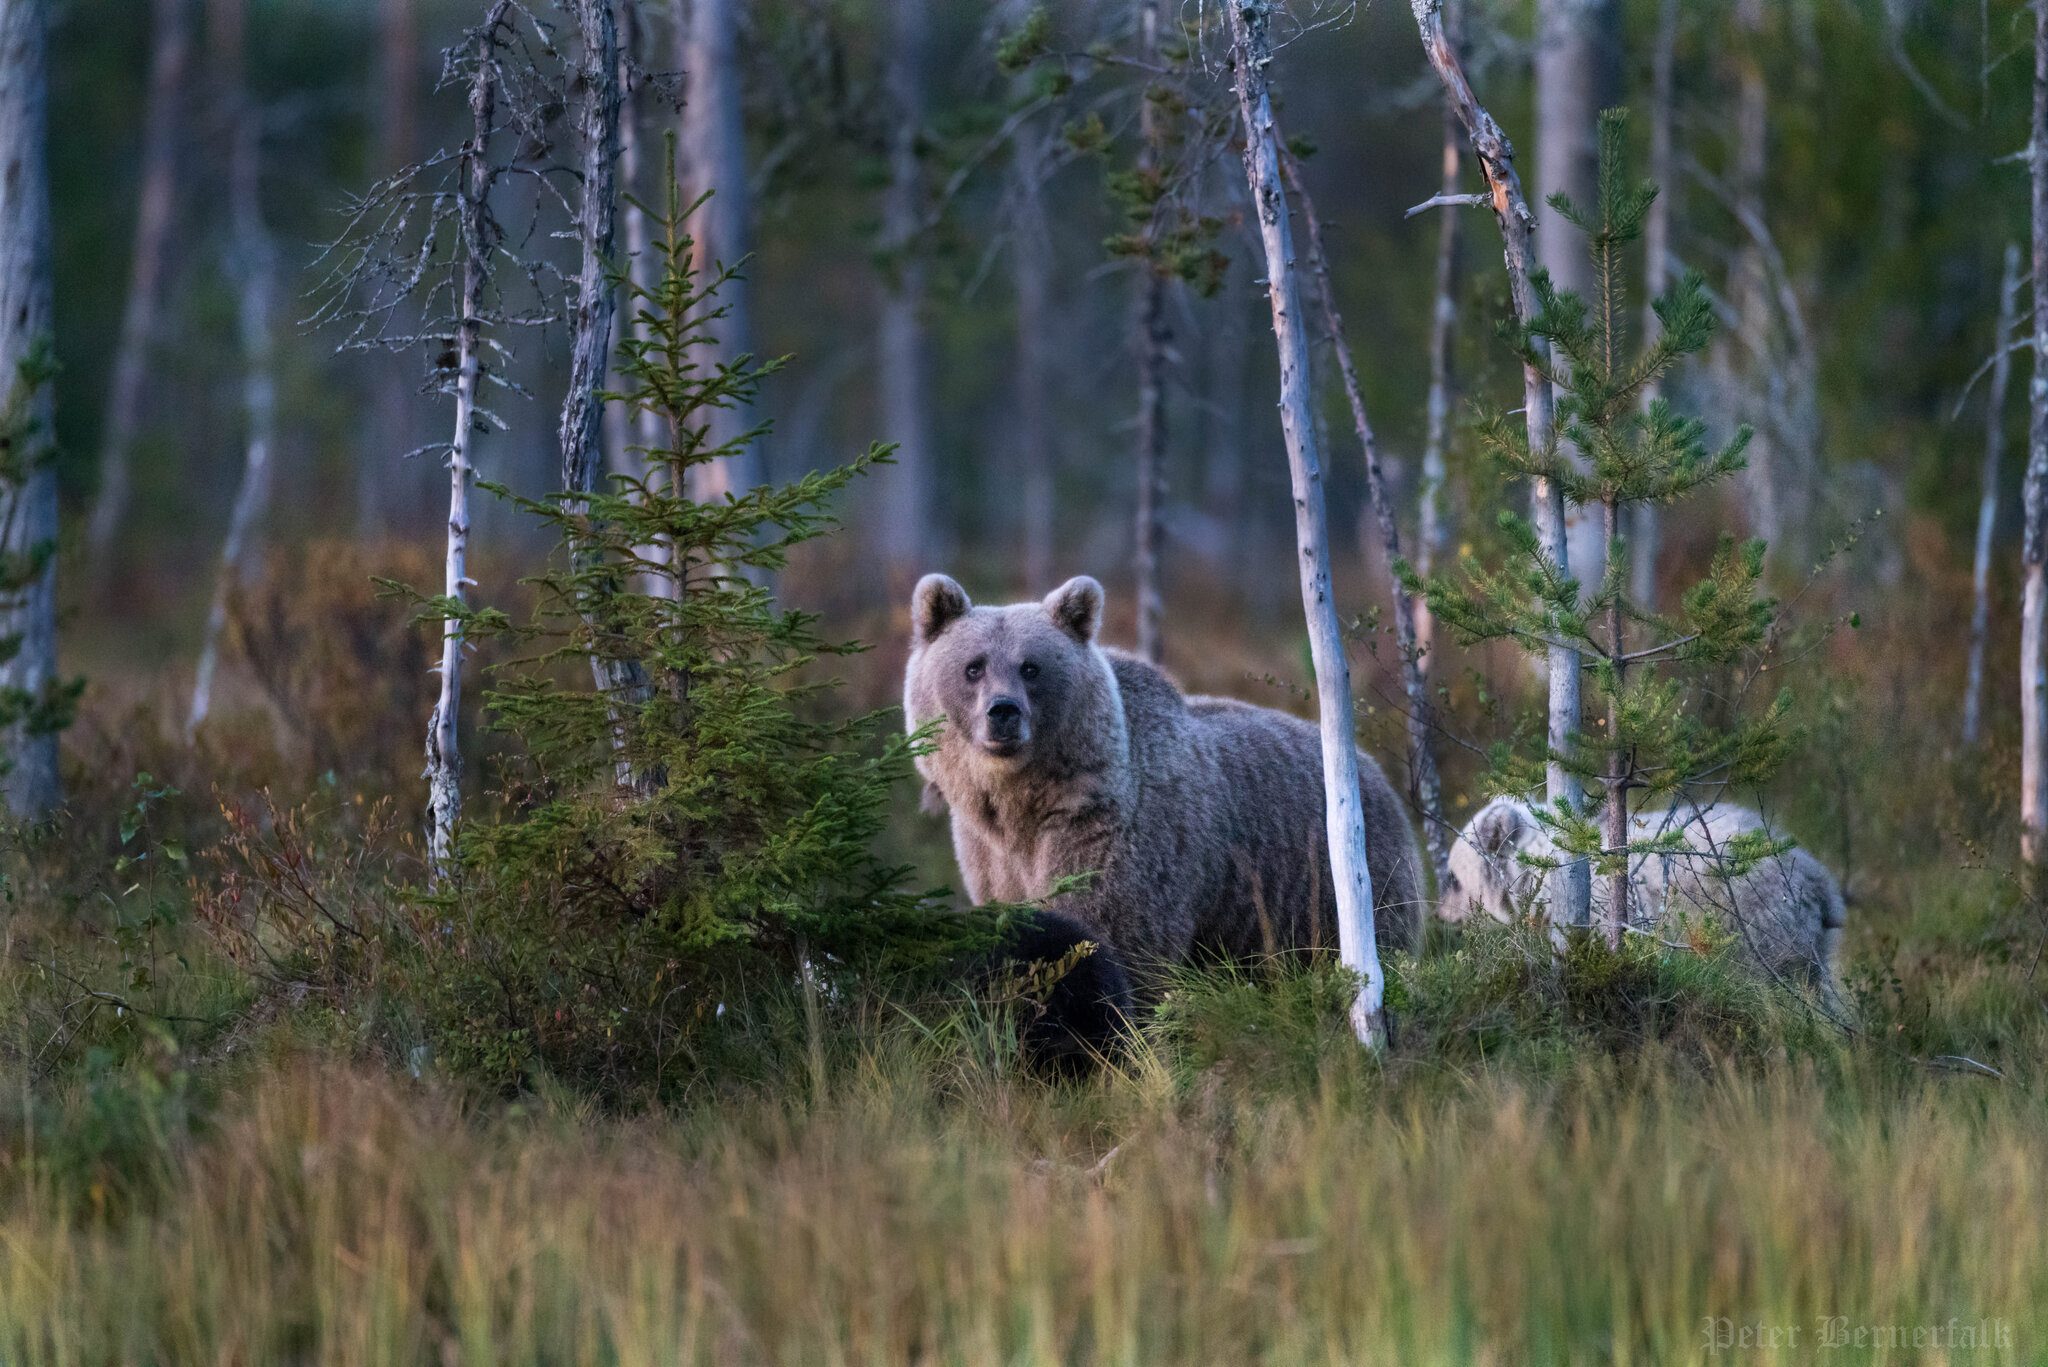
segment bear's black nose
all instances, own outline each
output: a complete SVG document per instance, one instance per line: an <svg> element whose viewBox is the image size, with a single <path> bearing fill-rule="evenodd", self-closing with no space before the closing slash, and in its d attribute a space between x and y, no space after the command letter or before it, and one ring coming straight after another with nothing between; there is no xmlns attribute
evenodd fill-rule
<svg viewBox="0 0 2048 1367"><path fill-rule="evenodd" d="M1015 739L1022 728L1024 716L1023 709L1019 703L1010 698L997 698L989 704L986 714L992 739Z"/></svg>

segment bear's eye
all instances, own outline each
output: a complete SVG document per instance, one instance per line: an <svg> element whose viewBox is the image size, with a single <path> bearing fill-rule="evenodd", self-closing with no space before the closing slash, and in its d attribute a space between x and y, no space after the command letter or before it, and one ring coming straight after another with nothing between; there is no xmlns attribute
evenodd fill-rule
<svg viewBox="0 0 2048 1367"><path fill-rule="evenodd" d="M966 665L965 676L968 681L973 682L979 681L983 677L985 670L985 663L979 659Z"/></svg>
<svg viewBox="0 0 2048 1367"><path fill-rule="evenodd" d="M1020 673L1025 680L1032 680L1038 677L1040 670L1036 663L1028 661L1021 665Z"/></svg>

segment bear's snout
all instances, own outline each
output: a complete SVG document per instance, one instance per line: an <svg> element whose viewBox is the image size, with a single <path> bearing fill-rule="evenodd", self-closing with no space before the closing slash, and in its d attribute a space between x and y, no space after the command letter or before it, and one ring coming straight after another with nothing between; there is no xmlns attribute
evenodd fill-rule
<svg viewBox="0 0 2048 1367"><path fill-rule="evenodd" d="M1030 740L1030 721L1027 709L1019 700L1006 696L999 696L990 701L984 715L985 747L999 755L1013 755Z"/></svg>

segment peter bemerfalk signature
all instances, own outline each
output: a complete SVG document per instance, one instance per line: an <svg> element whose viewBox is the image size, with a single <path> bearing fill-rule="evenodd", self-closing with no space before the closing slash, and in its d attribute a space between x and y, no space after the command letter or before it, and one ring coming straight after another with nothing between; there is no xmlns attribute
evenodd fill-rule
<svg viewBox="0 0 2048 1367"><path fill-rule="evenodd" d="M2011 1322L2003 1319L1951 1317L1943 1321L1901 1322L1862 1320L1849 1316L1825 1316L1806 1323L1745 1320L1727 1316L1706 1316L1701 1323L1701 1345L1709 1352L1756 1350L1841 1349L2009 1349L2014 1345Z"/></svg>

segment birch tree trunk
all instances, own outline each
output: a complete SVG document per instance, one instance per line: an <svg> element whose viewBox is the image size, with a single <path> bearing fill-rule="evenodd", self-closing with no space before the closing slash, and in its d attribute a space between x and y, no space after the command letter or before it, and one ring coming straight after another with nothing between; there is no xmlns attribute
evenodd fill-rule
<svg viewBox="0 0 2048 1367"><path fill-rule="evenodd" d="M1999 311L1987 400L1985 444L1973 564L1973 598L1968 665L1962 720L1962 743L1974 747L1980 736L1982 684L1989 611L1989 583L2004 439L2004 418L2011 366L2011 338L2016 320L2020 282L2020 248L2013 242L2006 249L2001 280Z"/></svg>
<svg viewBox="0 0 2048 1367"><path fill-rule="evenodd" d="M1021 490L1022 564L1027 591L1036 594L1054 582L1053 537L1056 454L1053 447L1048 352L1049 330L1054 326L1050 305L1053 265L1052 237L1043 197L1044 138L1028 124L1017 131L1007 197L1012 239L1011 257L1016 306L1016 396Z"/></svg>
<svg viewBox="0 0 2048 1367"><path fill-rule="evenodd" d="M1425 578L1435 572L1447 534L1442 504L1447 476L1446 454L1449 426L1452 351L1457 317L1456 283L1460 216L1450 211L1439 215L1439 232L1435 264L1435 289L1429 345L1430 379L1426 403L1426 429L1418 497L1416 567ZM1458 194L1461 163L1460 131L1456 112L1447 96L1442 103L1441 195ZM1426 680L1433 667L1434 621L1426 600L1414 601L1416 661ZM1455 47L1460 41L1456 0L1446 0L1442 11L1447 41ZM1440 872L1439 888L1447 886Z"/></svg>
<svg viewBox="0 0 2048 1367"><path fill-rule="evenodd" d="M577 33L576 87L581 93L575 113L579 179L576 225L581 260L568 313L571 348L570 374L558 427L562 491L572 496L594 492L602 462L603 387L608 367L617 296L608 277L615 250L621 99L617 34L611 0L576 0L570 5ZM650 684L640 660L619 658L605 647L610 634L604 622L605 604L592 601L578 605L590 633L593 683L618 715L627 707L650 697ZM587 542L571 541L570 554L577 571L590 569L597 551ZM617 775L620 786L642 792L653 776L636 773L622 760Z"/></svg>
<svg viewBox="0 0 2048 1367"><path fill-rule="evenodd" d="M1384 981L1376 944L1373 894L1359 784L1355 724L1348 663L1331 585L1327 522L1310 384L1309 355L1267 69L1272 57L1269 34L1270 0L1233 0L1227 5L1235 83L1245 141L1244 162L1250 195L1259 226L1280 369L1280 407L1294 497L1299 576L1318 694L1328 839L1335 885L1342 962L1361 976L1362 989L1350 1012L1359 1040L1376 1049L1384 1039L1382 1012Z"/></svg>
<svg viewBox="0 0 2048 1367"><path fill-rule="evenodd" d="M418 384L415 359L411 355L378 353L372 357L376 416L370 425L373 446L362 454L357 471L357 528L359 536L374 537L390 533L394 511L412 506L412 495L430 493L428 473L406 458L418 445L413 412ZM380 0L375 122L379 175L394 175L414 161L418 142L418 94L420 82L420 41L415 0ZM394 499L394 485L406 496Z"/></svg>
<svg viewBox="0 0 2048 1367"><path fill-rule="evenodd" d="M458 180L461 281L455 332L454 430L448 449L449 498L444 563L444 596L466 606L470 581L466 569L470 521L470 495L475 475L470 451L477 426L477 399L481 362L483 298L496 248L494 221L487 210L494 177L489 157L495 119L494 35L509 9L509 0L496 0L479 31L477 61L469 92L472 136L463 148ZM429 865L436 880L446 874L462 806L462 760L458 738L466 641L462 622L444 621L437 702L431 716L425 749L429 799Z"/></svg>
<svg viewBox="0 0 2048 1367"><path fill-rule="evenodd" d="M702 280L714 279L718 266L738 266L751 253L751 197L737 32L743 0L689 0L685 17L683 0L677 0L681 66L685 74L687 98L682 120L681 158L690 198L712 194L693 217L693 266ZM694 466L692 496L702 502L743 494L763 482L762 458L758 439L749 439L735 456ZM717 330L716 359L728 364L755 352L750 285L743 273L721 286L717 302L726 312ZM718 446L733 441L756 425L751 407L716 408L708 417L710 442Z"/></svg>
<svg viewBox="0 0 2048 1367"><path fill-rule="evenodd" d="M1534 165L1539 203L1560 191L1589 212L1596 203L1598 116L1618 87L1619 12L1616 0L1538 0L1534 62L1536 138ZM1595 290L1592 264L1583 240L1561 214L1540 214L1535 225L1535 258L1559 286L1591 299ZM1594 510L1571 505L1564 510L1572 565L1581 584L1589 590L1600 582L1604 569L1604 538ZM1572 460L1584 467L1583 454L1570 449Z"/></svg>
<svg viewBox="0 0 2048 1367"><path fill-rule="evenodd" d="M228 274L238 289L238 333L242 349L245 462L230 517L200 653L186 727L188 742L207 718L230 597L241 576L250 545L268 503L276 425L276 397L272 321L276 289L276 252L261 213L261 117L251 100L245 78L246 0L212 0L211 35L231 146L229 196L231 227Z"/></svg>
<svg viewBox="0 0 2048 1367"><path fill-rule="evenodd" d="M60 800L57 731L36 721L34 706L56 687L55 548L59 530L55 474L49 463L54 407L50 386L52 334L52 235L47 160L47 0L0 0L0 165L7 172L0 179L0 376L5 376L7 454L0 462L0 553L7 565L5 598L0 601L0 637L11 644L11 653L0 665L0 692L27 705L31 715L8 724L0 748L9 766L1 782L10 814L32 820L48 814Z"/></svg>
<svg viewBox="0 0 2048 1367"><path fill-rule="evenodd" d="M932 534L935 469L930 424L927 341L924 317L926 272L920 243L924 184L917 143L925 120L924 70L929 26L927 0L892 0L884 83L894 122L888 148L888 180L883 203L882 239L888 262L877 326L879 408L886 438L896 443L895 464L878 474L884 496L878 531L879 548L892 580L904 587L931 567L927 560L937 551Z"/></svg>
<svg viewBox="0 0 2048 1367"><path fill-rule="evenodd" d="M1141 261L1134 337L1138 361L1138 401L1135 468L1137 488L1134 552L1137 652L1141 658L1157 664L1162 652L1163 596L1160 583L1166 429L1165 370L1171 339L1165 316L1166 280L1155 262ZM1140 175L1157 175L1161 165L1161 148L1167 133L1161 111L1149 91L1140 91ZM1139 57L1148 67L1159 64L1161 0L1138 0Z"/></svg>
<svg viewBox="0 0 2048 1367"><path fill-rule="evenodd" d="M1464 128L1487 184L1488 202L1500 229L1511 300L1518 321L1526 324L1534 315L1534 298L1530 280L1534 219L1515 168L1513 147L1496 121L1478 101L1442 25L1441 0L1410 0L1425 52ZM1576 651L1566 644L1548 649L1546 742L1551 757L1546 770L1547 801L1582 812L1584 800L1581 781L1560 759L1569 752L1581 721L1581 661ZM1550 479L1532 480L1535 530L1542 550L1564 575L1572 572L1562 492ZM1590 918L1590 867L1584 859L1563 862L1549 877L1551 914L1566 925L1585 926ZM1525 421L1531 450L1544 453L1554 447L1554 415L1551 387L1536 365L1524 365Z"/></svg>
<svg viewBox="0 0 2048 1367"><path fill-rule="evenodd" d="M2044 614L2048 614L2048 4L2036 5L2034 100L2029 149L2032 227L2033 380L2030 391L2029 456L2024 488L2023 589L2021 651L2022 749L2021 850L2024 863L2037 867L2048 854L2048 735L2048 657L2044 657Z"/></svg>
<svg viewBox="0 0 2048 1367"><path fill-rule="evenodd" d="M1644 227L1646 291L1644 336L1657 336L1661 326L1654 313L1655 300L1669 286L1671 275L1671 227L1678 184L1674 162L1675 60L1680 0L1660 0L1658 25L1653 49L1648 175L1659 191L1649 210ZM1630 597L1641 609L1653 612L1657 609L1659 514L1654 502L1633 504L1630 513ZM1644 411L1661 396L1662 379L1654 379L1642 390Z"/></svg>
<svg viewBox="0 0 2048 1367"><path fill-rule="evenodd" d="M1416 602L1393 569L1402 559L1399 533L1393 504L1332 283L1319 218L1294 160L1283 156L1283 172L1300 208L1308 249L1308 271L1317 293L1364 461L1368 498L1375 516L1393 594L1393 616L1402 681L1408 709L1409 763L1437 889L1450 886L1447 831L1442 811L1441 783L1433 744L1435 716L1420 663L1415 624Z"/></svg>
<svg viewBox="0 0 2048 1367"><path fill-rule="evenodd" d="M165 263L177 192L177 153L190 44L185 0L152 0L152 58L145 106L140 191L130 267L129 287L110 377L100 465L100 488L88 523L87 540L91 563L103 567L130 504L132 449L139 430L151 346L156 334Z"/></svg>

